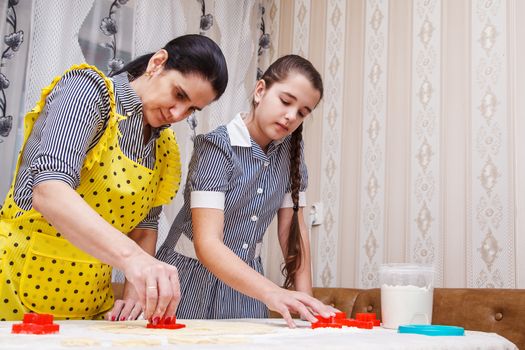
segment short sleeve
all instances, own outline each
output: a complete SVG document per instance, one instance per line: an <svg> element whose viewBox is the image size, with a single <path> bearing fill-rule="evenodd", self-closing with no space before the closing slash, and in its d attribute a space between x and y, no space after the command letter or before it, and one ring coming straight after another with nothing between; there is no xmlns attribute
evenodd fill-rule
<svg viewBox="0 0 525 350"><path fill-rule="evenodd" d="M79 186L81 168L91 143L103 127L107 113L104 109L103 104L104 97L108 98L103 79L96 72L89 70L76 70L68 73L60 80L47 98L46 105L41 115L43 125L42 132L39 136L41 140L40 147L33 161L29 166L33 181L33 186L39 183L50 179L63 181L73 188Z"/></svg>
<svg viewBox="0 0 525 350"><path fill-rule="evenodd" d="M223 209L225 194L228 189L229 182L232 172L231 147L228 140L218 135L199 135L195 141L195 146L188 173L188 184L191 195L191 208L212 208Z"/></svg>

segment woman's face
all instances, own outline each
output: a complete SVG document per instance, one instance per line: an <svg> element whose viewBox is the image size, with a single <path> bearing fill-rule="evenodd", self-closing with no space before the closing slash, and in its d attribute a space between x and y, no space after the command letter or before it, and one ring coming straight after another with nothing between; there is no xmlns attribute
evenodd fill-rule
<svg viewBox="0 0 525 350"><path fill-rule="evenodd" d="M145 78L145 84L139 94L143 104L143 116L145 124L156 127L177 122L186 118L196 110L200 110L212 102L215 98L216 94L209 81L196 74L189 74L183 75L179 71L172 69L168 70L162 69L155 71L149 76Z"/></svg>
<svg viewBox="0 0 525 350"><path fill-rule="evenodd" d="M258 106L254 109L254 120L258 126L260 132L259 136L264 143L268 143L273 140L277 140L289 135L298 128L304 120L316 106L320 99L320 92L313 87L311 83L304 75L291 72L287 78L282 81L274 83L270 88L267 89L263 81L259 81L256 86L254 98Z"/></svg>

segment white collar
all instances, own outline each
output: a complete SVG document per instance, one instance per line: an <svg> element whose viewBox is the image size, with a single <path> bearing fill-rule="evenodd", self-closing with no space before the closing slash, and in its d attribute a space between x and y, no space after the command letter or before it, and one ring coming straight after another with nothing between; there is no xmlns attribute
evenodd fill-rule
<svg viewBox="0 0 525 350"><path fill-rule="evenodd" d="M228 133L231 145L234 146L247 147L251 147L251 138L249 132L243 119L243 113L238 113L226 126ZM283 142L285 138L273 141L276 146Z"/></svg>
<svg viewBox="0 0 525 350"><path fill-rule="evenodd" d="M230 140L231 145L234 146L247 147L251 147L251 138L248 130L243 120L241 112L239 113L226 125L227 129Z"/></svg>

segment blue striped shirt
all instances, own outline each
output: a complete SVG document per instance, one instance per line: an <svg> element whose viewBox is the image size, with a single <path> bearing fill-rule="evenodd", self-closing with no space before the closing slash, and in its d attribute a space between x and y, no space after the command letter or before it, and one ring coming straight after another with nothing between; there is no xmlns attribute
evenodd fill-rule
<svg viewBox="0 0 525 350"><path fill-rule="evenodd" d="M184 193L184 206L178 214L170 230L169 235L157 254L158 259L174 265L178 268L181 286L182 298L177 311L177 316L183 318L220 318L265 317L268 312L264 304L232 289L216 278L198 261L178 249L177 244L183 234L189 239L193 238L191 215L191 207L224 208L224 244L256 271L263 274L261 259L256 252L257 244L261 243L266 230L281 207L292 207L291 201L286 200L291 191L290 170L290 157L291 137L270 143L266 153L251 139L242 117L238 115L226 126L221 126L214 131L205 135L199 135L195 140L195 147L189 167L187 183ZM307 185L307 172L302 152L304 144L301 144L301 182L300 191L304 192Z"/></svg>
<svg viewBox="0 0 525 350"><path fill-rule="evenodd" d="M15 184L14 193L14 200L21 209L28 210L32 208L32 195L34 186L48 180L58 180L64 182L75 190L80 184L80 174L86 155L97 143L105 131L110 109L109 94L102 78L93 69L72 70L65 74L46 99L46 104L35 124L32 132L27 141ZM123 73L112 78L114 86L117 113L128 117L117 126L123 135L119 140L120 146L125 155L132 160L152 169L155 163L155 142L163 128L152 129L150 140L145 144L143 138L143 117L141 100L130 85L127 73ZM161 207L154 207L145 218L136 228L157 229Z"/></svg>

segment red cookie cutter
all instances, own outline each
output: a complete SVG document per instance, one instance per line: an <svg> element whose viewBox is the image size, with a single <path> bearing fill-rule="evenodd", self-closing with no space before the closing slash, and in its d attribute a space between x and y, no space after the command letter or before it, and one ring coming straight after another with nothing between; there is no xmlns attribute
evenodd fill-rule
<svg viewBox="0 0 525 350"><path fill-rule="evenodd" d="M372 322L373 324L373 326L380 326L380 322L381 323L379 319L376 319L376 314L374 313L356 313L356 320L359 321L368 322Z"/></svg>
<svg viewBox="0 0 525 350"><path fill-rule="evenodd" d="M375 326L380 326L380 320L376 318L376 313L356 313L356 319L346 318L346 314L343 312L338 312L333 316L327 318L320 316L316 316L318 322L310 324L312 329L319 328L342 328L342 326L362 328L363 329L371 329Z"/></svg>
<svg viewBox="0 0 525 350"><path fill-rule="evenodd" d="M177 324L176 321L176 317L168 317L164 318L160 318L156 324L153 324L150 319L146 327L148 328L163 329L178 329L186 327L186 325L184 324Z"/></svg>
<svg viewBox="0 0 525 350"><path fill-rule="evenodd" d="M59 332L59 325L53 323L54 316L50 314L25 313L22 323L14 324L12 326L12 334L51 334Z"/></svg>

